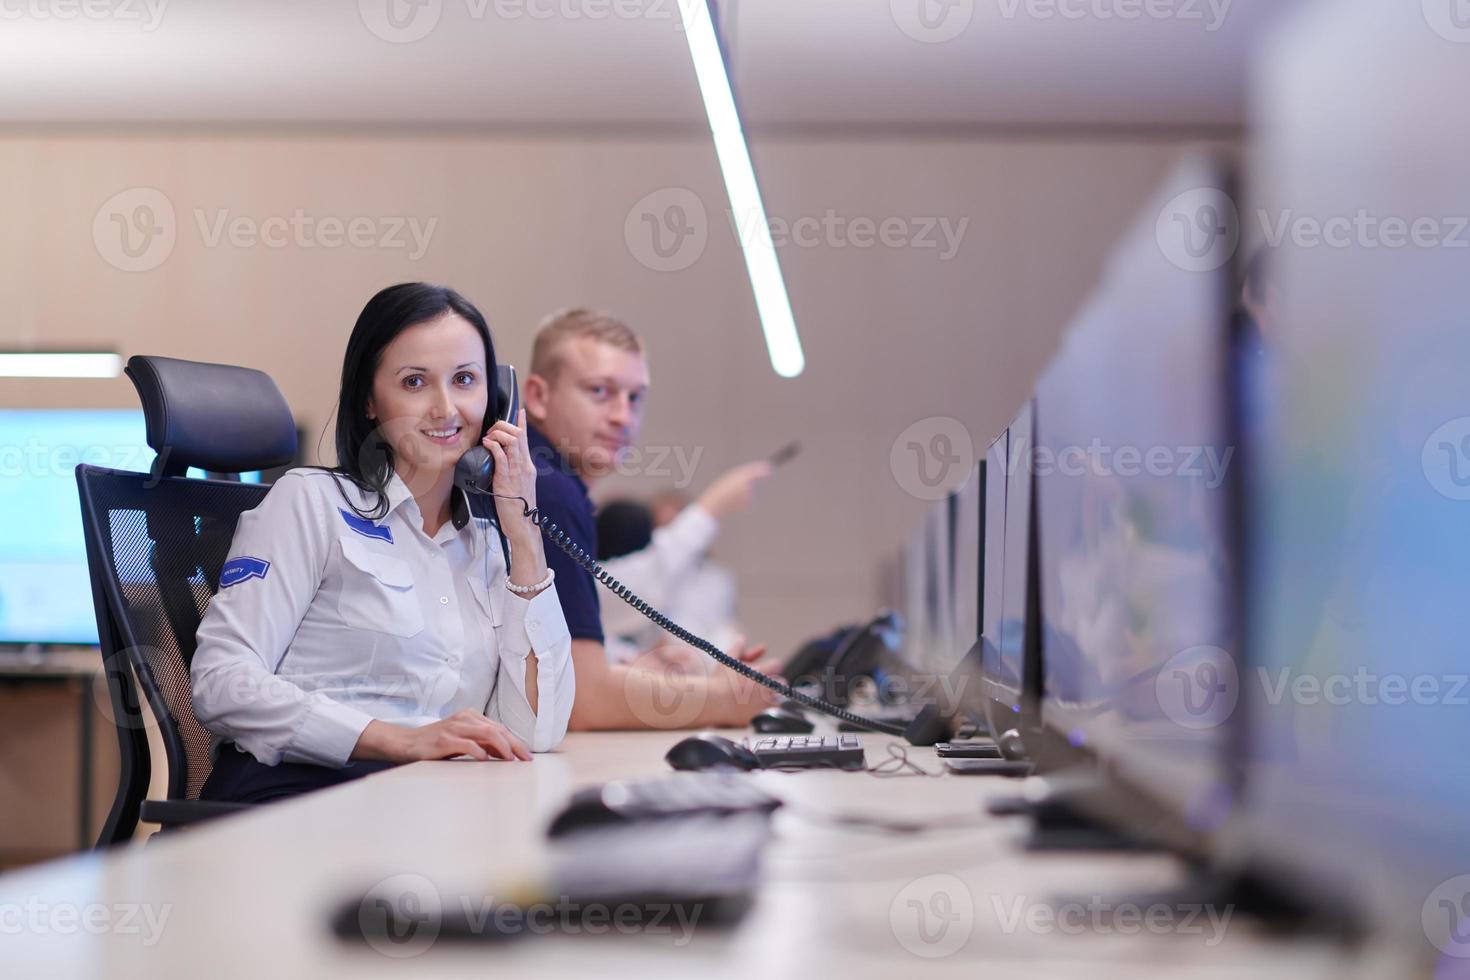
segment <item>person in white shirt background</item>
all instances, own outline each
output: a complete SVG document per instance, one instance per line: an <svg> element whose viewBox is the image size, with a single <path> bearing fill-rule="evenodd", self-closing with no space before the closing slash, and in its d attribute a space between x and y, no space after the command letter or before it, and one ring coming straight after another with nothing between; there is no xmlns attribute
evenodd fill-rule
<svg viewBox="0 0 1470 980"><path fill-rule="evenodd" d="M684 628L723 649L744 641L736 620L737 585L734 574L708 557L723 520L750 507L759 484L773 472L769 461L759 460L734 467L722 474L693 502L674 489L655 494L647 504L629 500L611 501L598 511L598 541L604 557L599 564L635 593ZM663 661L710 670L715 661L683 645L625 603L606 603L600 605L608 658L613 663L631 663L647 653Z"/></svg>
<svg viewBox="0 0 1470 980"><path fill-rule="evenodd" d="M419 282L389 287L372 297L358 318L345 352L336 426L337 468L301 467L282 476L256 508L241 515L216 595L201 622L191 669L195 715L216 737L214 768L200 798L259 803L338 782L397 763L449 758L524 760L555 747L565 734L574 695L570 640L538 530L523 514L536 503L536 475L524 432L524 415L513 424L496 418L495 353L488 327L478 309L452 290ZM452 483L455 464L475 443L483 443L496 462L492 488L499 529Z"/></svg>

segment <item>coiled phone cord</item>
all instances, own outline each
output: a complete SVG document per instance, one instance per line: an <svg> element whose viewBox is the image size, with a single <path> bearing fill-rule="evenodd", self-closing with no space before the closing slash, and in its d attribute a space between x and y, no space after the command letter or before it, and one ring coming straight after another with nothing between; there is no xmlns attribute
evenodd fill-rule
<svg viewBox="0 0 1470 980"><path fill-rule="evenodd" d="M861 716L812 696L804 694L728 655L709 642L683 628L639 597L603 568L552 521L519 496L486 493L485 495L517 500L522 504L524 516L542 530L543 534L599 582L645 617L686 644L704 652L724 666L759 684L786 697L839 719L875 732L898 736L905 735L901 727Z"/></svg>

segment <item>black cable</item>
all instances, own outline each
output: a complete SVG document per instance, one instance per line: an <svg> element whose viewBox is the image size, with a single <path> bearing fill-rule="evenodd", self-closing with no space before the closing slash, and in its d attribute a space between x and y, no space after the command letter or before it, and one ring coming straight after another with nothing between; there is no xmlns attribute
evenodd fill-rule
<svg viewBox="0 0 1470 980"><path fill-rule="evenodd" d="M834 717L874 732L898 736L904 736L904 730L897 726L860 716L815 697L801 693L728 655L709 642L689 632L640 598L604 569L552 521L530 506L523 497L488 493L489 496L518 500L522 503L525 517L542 530L543 534L599 582L645 617L683 642L709 655L722 665L784 696Z"/></svg>
<svg viewBox="0 0 1470 980"><path fill-rule="evenodd" d="M794 773L825 769L852 772L864 772L878 778L897 778L917 776L940 778L948 774L946 770L930 771L908 757L907 749L902 743L890 742L886 745L889 757L876 765L865 765L860 769L851 768L832 762L780 764L762 767L762 772Z"/></svg>
<svg viewBox="0 0 1470 980"><path fill-rule="evenodd" d="M946 774L944 770L930 771L908 757L907 748L900 743L890 742L886 747L890 758L868 768L868 772L877 777L889 778L911 776L942 777Z"/></svg>

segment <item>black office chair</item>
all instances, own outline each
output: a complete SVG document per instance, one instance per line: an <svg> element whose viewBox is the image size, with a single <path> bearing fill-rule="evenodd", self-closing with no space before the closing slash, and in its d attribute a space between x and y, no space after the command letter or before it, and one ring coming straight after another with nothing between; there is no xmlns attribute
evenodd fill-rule
<svg viewBox="0 0 1470 980"><path fill-rule="evenodd" d="M199 622L215 592L240 513L257 506L269 487L215 479L190 479L184 475L191 465L215 474L235 474L284 465L296 456L296 429L288 406L272 379L257 370L157 357L134 356L125 367L144 404L148 443L158 454L149 474L81 465L76 468L89 567L106 679L119 739L121 770L118 792L97 843L99 847L130 840L140 820L171 828L241 809L240 805L197 800L211 769L210 735L193 714L190 670ZM141 687L159 723L168 763L167 801L145 800L152 766L137 688Z"/></svg>

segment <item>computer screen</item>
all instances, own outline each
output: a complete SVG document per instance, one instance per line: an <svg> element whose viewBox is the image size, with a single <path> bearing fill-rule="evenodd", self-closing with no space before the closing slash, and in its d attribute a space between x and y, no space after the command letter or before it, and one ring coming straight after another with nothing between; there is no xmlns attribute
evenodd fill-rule
<svg viewBox="0 0 1470 980"><path fill-rule="evenodd" d="M981 627L982 639L991 646L999 634L1003 581L1007 473L1008 432L1002 431L987 449L985 460L984 519L985 535L983 543L982 575L983 591L981 603L982 616Z"/></svg>
<svg viewBox="0 0 1470 980"><path fill-rule="evenodd" d="M904 660L914 670L924 670L926 652L929 648L927 600L927 553L926 532L922 521L905 540L902 555L904 629Z"/></svg>
<svg viewBox="0 0 1470 980"><path fill-rule="evenodd" d="M952 572L953 566L951 512L950 501L946 498L933 503L925 515L923 524L924 598L924 622L923 631L926 641L919 663L925 670L939 672L953 665L953 593Z"/></svg>
<svg viewBox="0 0 1470 980"><path fill-rule="evenodd" d="M986 470L982 461L973 467L966 481L953 496L954 524L954 552L952 586L952 644L946 669L952 669L975 643L980 633L982 572L981 568Z"/></svg>
<svg viewBox="0 0 1470 980"><path fill-rule="evenodd" d="M1003 525L1004 533L1000 551L1000 592L992 642L986 644L987 659L983 670L990 727L995 732L1027 728L1026 667L1030 557L1031 488L1033 469L1033 410L1028 401L1008 428L1003 468L1005 488Z"/></svg>
<svg viewBox="0 0 1470 980"><path fill-rule="evenodd" d="M98 640L74 467L81 463L122 470L148 472L155 454L147 445L144 417L140 410L0 410L0 568L0 644L95 644ZM246 474L245 479L258 483L260 474Z"/></svg>
<svg viewBox="0 0 1470 980"><path fill-rule="evenodd" d="M960 630L971 639L949 675L934 678L941 686L938 694L956 728L969 724L986 731L989 725L984 678L985 665L994 658L993 637L1000 614L1002 578L1006 473L1005 455L1006 437L1004 432L988 449L985 458L972 472L959 497L961 521L956 526L976 518L978 535L958 527L956 587L968 596L972 589L978 592L974 606L974 635L970 631L968 613ZM975 569L967 581L959 566ZM964 542L973 539L974 551Z"/></svg>
<svg viewBox="0 0 1470 980"><path fill-rule="evenodd" d="M1346 902L1381 929L1401 935L1451 974L1470 954L1470 835L1470 754L1464 750L1470 712L1470 371L1470 284L1465 247L1429 247L1386 248L1364 240L1341 248L1282 246L1269 255L1278 306L1253 374L1260 449L1251 466L1247 507L1253 517L1246 578L1250 602L1247 693L1248 749L1243 801L1257 870L1334 902ZM1292 60L1276 59L1266 74L1271 138L1258 179L1259 204L1273 213L1418 216L1470 215L1463 163L1470 153L1462 106L1438 96L1470 85L1466 49L1444 44L1414 21L1420 12L1394 5L1352 3L1296 25ZM1383 73L1394 63L1414 65L1413 73ZM1330 28L1333 45L1318 40Z"/></svg>
<svg viewBox="0 0 1470 980"><path fill-rule="evenodd" d="M1158 219L1184 194L1230 193L1227 173L1202 157L1180 164L1114 251L1101 285L1074 323L1037 387L1037 481L1044 678L1043 722L1062 754L1096 758L1143 815L1172 814L1190 837L1217 832L1229 814L1232 783L1227 766L1227 720L1233 702L1218 688L1236 674L1230 479L1229 370L1230 264L1206 271L1178 260L1159 244Z"/></svg>

